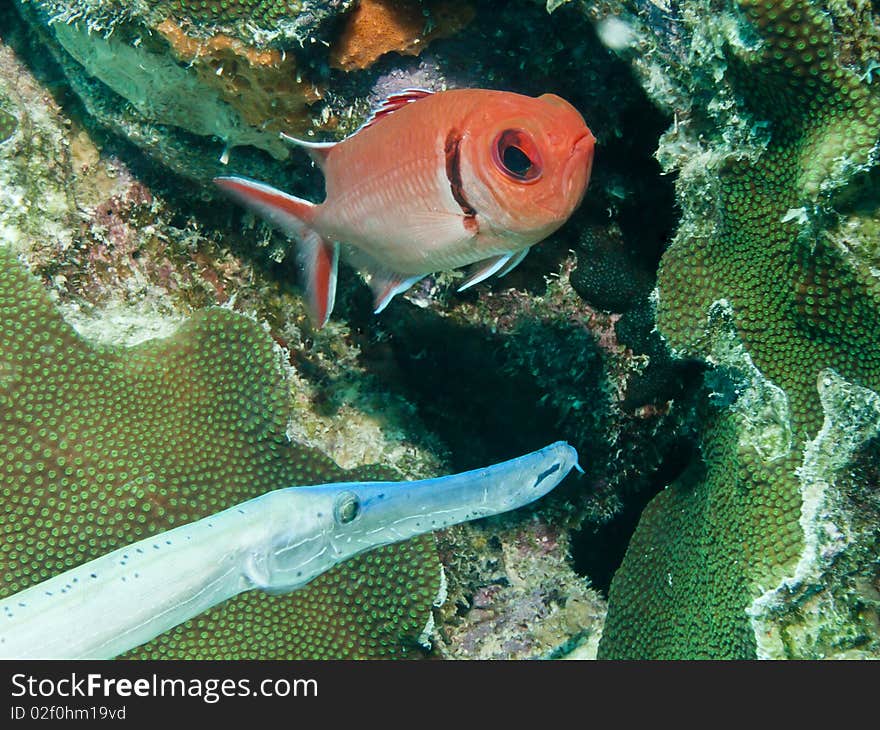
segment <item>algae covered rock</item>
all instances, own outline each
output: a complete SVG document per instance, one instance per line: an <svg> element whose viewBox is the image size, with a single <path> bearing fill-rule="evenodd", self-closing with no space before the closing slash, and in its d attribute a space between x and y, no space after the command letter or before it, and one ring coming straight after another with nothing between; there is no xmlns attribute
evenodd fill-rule
<svg viewBox="0 0 880 730"><path fill-rule="evenodd" d="M831 21L818 5L805 0L741 1L716 14L701 3L688 3L676 17L677 36L659 28L655 41L690 54L686 66L667 50L668 70L654 93L682 111L677 125L661 140L660 161L679 170L678 197L683 213L678 232L659 264L657 329L679 353L704 359L714 367L705 376L698 459L647 507L611 589L608 619L599 654L606 657L808 657L880 651L876 621L876 474L865 466L876 454L873 444L875 390L880 386L878 278L854 246L844 247L842 225L859 231L877 217L878 200L869 185L880 124L880 100L866 77L845 66L837 50L851 39L834 35ZM725 335L719 334L718 317L730 323ZM867 506L866 514L853 509L853 502Z"/></svg>
<svg viewBox="0 0 880 730"><path fill-rule="evenodd" d="M305 178L304 162L288 166L289 149L278 136L282 131L299 137L353 130L370 110L365 98L369 80L341 92L329 84L330 66L348 70L365 69L390 52L418 54L436 37L450 36L468 24L474 13L467 2L422 3L417 0L394 2L236 0L232 2L118 1L19 0L19 9L60 64L70 84L94 120L131 141L158 162L182 176L206 184L232 161L237 172L274 180L288 186Z"/></svg>
<svg viewBox="0 0 880 730"><path fill-rule="evenodd" d="M311 105L322 97L314 82L304 78L296 56L282 49L314 35L323 24L346 6L342 3L168 3L64 2L21 2L19 7L63 69L68 81L95 120L130 140L178 174L205 182L222 170L230 149L238 148L237 165L249 173L290 181L290 171L278 163L289 155L278 135L281 130L299 134L312 127Z"/></svg>

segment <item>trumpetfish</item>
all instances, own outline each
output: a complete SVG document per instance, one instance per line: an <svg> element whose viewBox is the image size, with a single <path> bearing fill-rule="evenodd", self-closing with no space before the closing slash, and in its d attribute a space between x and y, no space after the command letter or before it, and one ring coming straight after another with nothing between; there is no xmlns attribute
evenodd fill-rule
<svg viewBox="0 0 880 730"><path fill-rule="evenodd" d="M371 549L455 524L512 510L538 499L555 487L574 468L580 470L575 449L564 442L557 442L535 452L485 468L442 477L410 482L357 482L281 488L204 518L131 544L0 600L0 658L114 658L239 593L255 589L278 593L294 591L341 562Z"/></svg>
<svg viewBox="0 0 880 730"><path fill-rule="evenodd" d="M305 141L282 134L291 144L304 148L324 173L326 198L320 205L293 196L264 183L237 176L219 176L214 183L297 242L296 256L304 275L306 298L311 317L319 327L326 323L334 306L340 243L346 243L352 262L369 276L377 314L395 297L432 272L471 266L459 291L494 275L503 276L519 265L532 246L556 231L580 205L590 178L595 140L580 113L570 103L551 93L535 98L510 92L481 89L457 89L435 93L411 88L389 97L359 130L339 143Z"/></svg>

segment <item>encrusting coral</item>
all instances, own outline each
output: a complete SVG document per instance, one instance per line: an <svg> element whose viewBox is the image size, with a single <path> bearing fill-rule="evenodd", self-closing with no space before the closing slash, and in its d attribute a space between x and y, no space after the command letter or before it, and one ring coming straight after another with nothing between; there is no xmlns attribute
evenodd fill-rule
<svg viewBox="0 0 880 730"><path fill-rule="evenodd" d="M870 471L852 469L876 432L877 413L867 406L880 386L880 285L866 263L839 244L838 220L876 217L878 201L865 178L876 161L880 100L864 79L838 62L831 22L816 4L803 0L739 0L740 15L705 21L704 28L726 28L714 52L716 81L723 76L737 103L725 107L722 93L708 101L704 88L694 82L692 128L700 125L708 151L687 161L677 187L684 214L677 236L662 259L658 280L657 328L679 353L708 360L715 368L707 373L700 439L701 457L648 505L612 585L599 657L736 658L759 656L816 657L878 651L876 577L878 526L855 529L856 510L867 508L877 518ZM687 126L669 132L660 152L675 154ZM849 400L823 395L838 380ZM705 53L693 67L708 64L713 54ZM730 144L745 132L750 144Z"/></svg>
<svg viewBox="0 0 880 730"><path fill-rule="evenodd" d="M250 175L284 179L292 174L281 162L290 152L277 136L280 130L301 134L329 120L322 118L320 74L310 74L303 61L311 53L326 24L349 5L343 2L255 3L163 3L71 2L67 0L49 0L18 3L18 10L60 65L92 118L133 142L176 173L203 181L219 173L233 149L238 170L250 166ZM212 7L222 11L215 18ZM205 23L206 14L215 19Z"/></svg>
<svg viewBox="0 0 880 730"><path fill-rule="evenodd" d="M211 23L216 24L231 23L245 19L250 21L259 27L267 26L281 18L299 12L303 3L281 0L148 0L148 6L154 11L177 17L182 17L194 23Z"/></svg>
<svg viewBox="0 0 880 730"><path fill-rule="evenodd" d="M285 435L287 395L279 353L266 333L250 319L219 307L197 313L172 336L130 348L88 345L60 316L39 285L5 247L0 248L0 471L3 475L0 562L3 595L7 595L134 540L211 513L276 487L355 478L316 452L290 443ZM290 597L245 594L169 632L131 653L136 657L225 658L403 657L413 650L430 617L430 607L439 590L440 572L431 536L373 552L337 568ZM380 470L362 469L356 478L380 478Z"/></svg>

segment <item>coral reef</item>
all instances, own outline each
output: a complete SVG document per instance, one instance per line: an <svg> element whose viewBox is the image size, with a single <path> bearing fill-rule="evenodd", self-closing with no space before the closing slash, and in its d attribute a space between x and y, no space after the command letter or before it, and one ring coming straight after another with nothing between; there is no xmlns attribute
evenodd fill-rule
<svg viewBox="0 0 880 730"><path fill-rule="evenodd" d="M163 185L150 184L125 162L143 164L130 148L98 133L79 108L61 108L6 47L0 46L0 92L4 105L19 121L19 129L0 150L0 226L5 244L26 260L66 321L76 328L79 351L128 353L120 344L162 351L152 338L165 337L163 348L181 347L189 335L204 334L206 354L213 337L239 318L232 310L252 314L287 353L287 392L288 421L276 438L291 437L292 450L331 468L313 449L319 450L347 469L378 461L393 467L395 478L425 476L452 470L447 444L427 429L420 401L393 376L392 339L359 298L370 296L352 277L339 302L348 315L316 333L308 326L289 260L272 262L278 243L221 209L177 204ZM509 587L491 609L517 641L509 643L512 655L542 655L564 649L573 637L593 653L604 602L569 568L567 529L537 527L512 517L508 526L518 547L509 559ZM274 643L279 610L293 623L320 614L322 626L310 645L298 632L274 648L278 654L359 656L411 652L431 606L419 601L419 625L402 645L396 638L389 647L371 647L368 629L362 646L324 651L319 642L349 643L352 623L325 598L330 593L342 605L353 585L368 584L374 571L394 564L394 554L377 553L367 562L350 564L351 572L327 575L289 609L285 599L258 596L220 608L144 648L138 656L175 656L183 653L184 639L199 631L224 634L220 647L237 641L238 656L260 656L260 637ZM456 568L447 570L456 605L470 603L487 584L472 572L485 558L484 526L472 526L471 549L457 552ZM31 36L14 25L4 27L4 40L15 41L51 88L65 89L65 80ZM406 587L391 578L377 607L409 627L411 622L396 595ZM445 307L450 298L470 312L477 297L459 300L451 295L451 282L425 282L433 309ZM517 597L528 594L537 613L525 628L515 619ZM548 262L539 257L509 281L542 280ZM405 558L415 565L436 564L430 542L411 546L417 552ZM496 300L493 317L530 295L514 289ZM462 629L443 643L443 653L456 656L468 633ZM224 303L201 328L187 323L200 309ZM562 281L547 306L561 308L564 298L578 304ZM246 320L245 341L269 342L251 320ZM394 576L408 577L434 589L437 573L422 576L405 571ZM245 614L254 620L234 639L230 627ZM553 549L530 535L545 529L554 532ZM497 443L490 450L471 449L459 462L500 451ZM439 645L445 613L436 613L435 644ZM185 656L208 656L210 650L190 644ZM568 368L557 368L552 382L568 378ZM540 340L540 330L533 327L523 343ZM560 400L580 398L579 387L573 387ZM575 325L580 343L590 339L583 326ZM224 360L204 373L207 377L229 363ZM224 490L211 486L215 499L224 500ZM253 251L255 237L266 248ZM546 439L566 430L538 434ZM277 376L277 355L269 363ZM179 512L165 510L180 522ZM219 217L223 228L210 226Z"/></svg>
<svg viewBox="0 0 880 730"><path fill-rule="evenodd" d="M779 657L876 656L880 650L878 623L878 352L877 139L880 123L877 9L864 0L726 0L481 3L326 3L220 4L221 12L185 3L90 3L79 25L47 22L52 16L72 20L72 2L44 0L19 5L50 49L85 109L53 154L46 120L23 111L0 75L0 117L11 129L0 146L0 233L55 295L64 317L92 342L108 337L111 322L136 339L148 323L172 350L190 336L232 326L216 312L170 332L195 310L217 303L256 315L287 353L293 414L283 430L299 447L317 447L348 468L379 459L410 475L473 467L564 437L580 448L591 477L565 486L529 517L462 528L440 538L450 603L435 613L438 653L450 657L593 655L608 657ZM343 268L335 320L321 333L310 329L297 296L287 242L228 208L187 203L186 213L94 146L95 122L120 133L168 169L200 182L229 168L317 200L321 188L306 161L278 144L278 129L329 140L356 129L374 102L406 85L440 88L470 85L559 93L583 111L598 139L595 177L580 212L508 277L456 295L454 275L429 277L374 319L363 284ZM619 536L601 532L635 517L649 500L611 587L605 631L600 598L571 566L593 578L613 571ZM395 22L367 43L364 18L379 10ZM326 593L343 596L346 584L327 576ZM267 611L276 604L269 602L230 610ZM76 173L57 185L58 172L72 165ZM257 19L249 30L244 7Z"/></svg>
<svg viewBox="0 0 880 730"><path fill-rule="evenodd" d="M445 658L463 659L556 658L577 652L578 658L595 658L605 612L605 603L597 591L572 570L560 570L568 561L569 546L568 531L536 515L529 520L516 522L500 517L479 528L469 525L445 531L438 539L439 554L449 577L448 600L439 610L436 651Z"/></svg>
<svg viewBox="0 0 880 730"><path fill-rule="evenodd" d="M261 136L256 144L277 156L286 156L275 142L279 132L300 133L311 126L310 106L321 98L321 92L315 84L305 79L298 69L296 56L273 48L255 48L234 37L219 33L207 39L190 37L174 20L166 19L155 28L170 44L175 58L185 64L189 73L195 72L199 85L217 92L221 100L238 114L242 124L269 134ZM156 113L149 109L147 116ZM242 138L241 143L248 144L247 140Z"/></svg>
<svg viewBox="0 0 880 730"><path fill-rule="evenodd" d="M69 3L59 1L20 2L19 9L60 64L71 85L94 120L125 137L178 174L204 183L222 171L234 149L236 168L252 175L290 181L303 177L281 164L290 152L277 136L280 130L301 134L327 121L313 104L321 98L320 78L311 79L302 66L304 39L317 40L319 29L345 7L345 3L319 3L273 4L272 15L284 12L285 22L268 21L272 31L262 30L249 15L231 26L216 23L205 25L191 15L214 5L157 3L150 8L113 3ZM217 4L219 8L238 12L241 6ZM274 37L278 44L266 45ZM172 14L168 5L177 6Z"/></svg>
<svg viewBox="0 0 880 730"><path fill-rule="evenodd" d="M132 3L121 0L84 0L78 3L67 0L34 0L54 23L84 22L92 31L108 34L126 23L141 23L152 28L167 19L186 24L197 37L207 38L216 33L233 34L246 42L281 46L293 43L303 44L317 28L351 7L354 0L220 0L214 3L203 0L147 0Z"/></svg>
<svg viewBox="0 0 880 730"><path fill-rule="evenodd" d="M864 78L841 64L829 18L812 2L743 0L719 15L697 2L665 24L652 27L630 15L632 35L653 38L669 66L662 81L649 74L643 53L635 65L654 80L653 94L682 112L661 143L659 158L680 175L676 190L684 216L671 246L662 257L658 279L657 328L679 354L703 359L712 367L705 375L700 417L698 457L646 509L610 590L608 619L600 648L601 657L812 657L877 652L880 647L876 621L876 482L866 465L876 424L874 391L880 386L878 282L865 260L841 242L876 219L878 203L869 183L880 119L880 100ZM689 43L691 55L687 66L676 55ZM855 504L869 505L872 515L858 514Z"/></svg>
<svg viewBox="0 0 880 730"><path fill-rule="evenodd" d="M4 494L2 591L6 594L107 549L273 487L356 474L380 476L375 470L343 472L316 450L288 442L292 422L313 434L319 444L336 424L332 413L315 414L319 388L291 371L271 337L251 319L225 308L200 311L184 324L181 314L238 295L237 306L252 310L285 312L287 344L300 347L290 296L275 294L278 303L259 306L261 272L240 264L192 222L179 224L165 202L149 192L118 159L102 154L84 131L65 117L49 95L6 47L0 47L0 91L20 128L0 149L0 209L3 329L2 426ZM328 574L307 591L293 597L248 597L211 613L141 649L139 655L184 656L386 656L411 652L429 619L439 584L439 568L431 539L352 562L341 574ZM438 470L438 461L379 424L360 433L347 430L348 450L336 447L354 466L379 457L411 475ZM352 368L347 374L348 402L339 420L359 412L372 392ZM324 347L346 352L329 332L310 357L319 366ZM24 271L15 254L25 257L42 277L46 290ZM385 417L393 421L400 404L384 396ZM282 620L298 623L302 631L276 631ZM290 411L289 376L296 376L296 401ZM367 601L377 613L361 612L353 601ZM385 626L364 627L374 618ZM82 333L77 335L59 311Z"/></svg>
<svg viewBox="0 0 880 730"><path fill-rule="evenodd" d="M222 2L203 2L199 0L150 0L149 5L154 12L160 12L171 17L182 17L191 22L201 24L224 25L247 19L259 27L267 27L280 19L300 12L302 3L276 0L226 0Z"/></svg>
<svg viewBox="0 0 880 730"><path fill-rule="evenodd" d="M137 539L214 512L278 486L344 479L346 475L317 453L287 442L286 392L279 356L272 341L252 320L222 309L205 310L187 321L173 336L126 349L88 346L56 312L46 296L3 247L0 278L3 306L3 384L0 426L4 447L3 591L6 595ZM247 594L172 631L133 653L138 656L229 658L243 655L268 657L393 656L412 648L426 624L439 586L439 572L430 537L364 558L311 585L302 596L263 598Z"/></svg>
<svg viewBox="0 0 880 730"><path fill-rule="evenodd" d="M18 124L17 118L8 112L0 109L0 143L7 141L16 131ZM0 99L0 103L4 100Z"/></svg>

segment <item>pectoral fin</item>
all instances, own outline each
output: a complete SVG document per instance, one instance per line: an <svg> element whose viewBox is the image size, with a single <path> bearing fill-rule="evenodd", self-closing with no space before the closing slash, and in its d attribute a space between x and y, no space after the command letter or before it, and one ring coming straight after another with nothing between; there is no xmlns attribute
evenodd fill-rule
<svg viewBox="0 0 880 730"><path fill-rule="evenodd" d="M500 278L508 274L520 264L527 255L530 249L531 248L526 248L511 257L508 262L497 271L497 277Z"/></svg>
<svg viewBox="0 0 880 730"><path fill-rule="evenodd" d="M475 263L469 268L468 273L463 283L458 287L458 291L463 291L472 286L482 281L503 269L513 258L519 254L508 253L491 257Z"/></svg>

